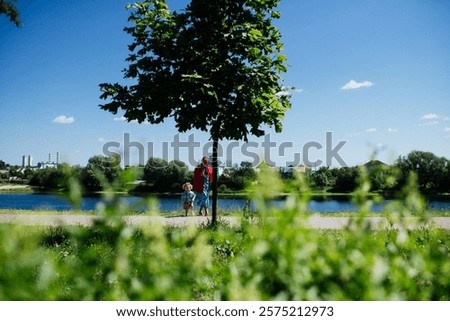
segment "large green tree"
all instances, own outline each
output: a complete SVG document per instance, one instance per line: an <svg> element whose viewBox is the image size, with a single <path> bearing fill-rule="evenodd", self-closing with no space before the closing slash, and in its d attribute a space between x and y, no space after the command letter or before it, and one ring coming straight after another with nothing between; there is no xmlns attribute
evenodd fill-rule
<svg viewBox="0 0 450 321"><path fill-rule="evenodd" d="M276 8L280 0L192 0L182 12L171 11L164 0L151 0L127 6L132 11L129 19L131 26L124 29L135 39L129 47L131 53L127 59L129 65L124 72L124 77L132 80L130 85L104 83L100 85L102 92L101 98L111 100L100 107L115 114L121 109L129 121L160 123L167 117L173 117L180 132L196 129L209 132L213 143L213 223L217 216L217 163L218 141L222 139L247 140L250 135L260 136L264 134L264 125L275 128L278 133L282 128L281 121L291 102L282 81L281 74L286 72L286 57L281 54L283 47L279 30L272 23L281 16Z"/></svg>
<svg viewBox="0 0 450 321"><path fill-rule="evenodd" d="M122 175L122 171L120 167L120 159L113 157L108 157L100 155L90 157L86 166L80 173L81 178L81 182L83 186L87 192L92 192L99 191L106 188L107 186L111 186L122 187L123 183L121 173Z"/></svg>
<svg viewBox="0 0 450 321"><path fill-rule="evenodd" d="M151 157L145 166L143 176L147 186L147 190L153 192L181 192L183 183L189 180L189 168L184 162L175 160L168 162L165 160L159 158Z"/></svg>
<svg viewBox="0 0 450 321"><path fill-rule="evenodd" d="M405 157L401 157L397 160L395 165L399 168L402 174L400 178L400 186L404 185L410 172L416 173L418 179L419 189L423 192L429 193L442 192L448 192L445 189L447 176L446 174L449 167L449 162L446 158L437 156L430 152L416 151L412 151Z"/></svg>

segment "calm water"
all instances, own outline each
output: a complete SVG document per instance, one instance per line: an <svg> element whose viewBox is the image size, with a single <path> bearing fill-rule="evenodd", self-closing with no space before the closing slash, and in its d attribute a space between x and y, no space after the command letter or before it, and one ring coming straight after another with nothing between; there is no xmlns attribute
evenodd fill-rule
<svg viewBox="0 0 450 321"><path fill-rule="evenodd" d="M63 210L70 210L72 207L69 202L58 196L46 194L34 194L9 193L5 194L0 194L0 208L5 209L20 209L27 210L40 209ZM311 211L320 212L334 212L357 211L357 207L350 202L346 197L340 197L332 199L316 199L309 202L308 207ZM176 197L161 197L159 200L159 206L161 211L175 211L182 210L180 198ZM220 198L218 207L225 210L236 209L242 209L247 201L241 198ZM428 208L438 210L445 210L450 211L450 197L442 198L430 200L427 203ZM81 206L81 210L94 210L98 208L103 201L100 197L84 197ZM120 200L134 206L136 210L143 210L146 208L141 205L143 198L134 196L123 196ZM273 206L283 206L284 200L273 201ZM374 207L373 211L380 211L383 207L380 205Z"/></svg>

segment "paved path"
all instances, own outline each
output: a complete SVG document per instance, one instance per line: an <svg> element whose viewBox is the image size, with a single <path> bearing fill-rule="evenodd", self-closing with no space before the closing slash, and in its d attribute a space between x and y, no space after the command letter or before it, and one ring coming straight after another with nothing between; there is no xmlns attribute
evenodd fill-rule
<svg viewBox="0 0 450 321"><path fill-rule="evenodd" d="M27 185L19 185L10 184L6 185L0 185L0 190L15 190L32 189L31 186Z"/></svg>
<svg viewBox="0 0 450 321"><path fill-rule="evenodd" d="M93 215L57 214L46 215L44 214L0 214L0 223L9 223L27 225L54 226L63 225L75 225L90 226L98 216ZM172 226L199 225L207 223L212 217L201 217L197 216L181 217L171 217L137 215L133 216L124 216L123 218L127 224L134 225L161 224ZM311 228L330 229L340 229L346 226L351 218L347 217L333 217L329 216L325 217L313 216L308 219L307 223ZM445 229L450 230L450 217L434 217L432 220L432 225ZM388 221L384 218L380 217L368 217L367 219L374 228L382 228L388 225ZM220 217L231 224L238 224L239 219L235 217ZM418 224L412 219L408 224L413 228L417 228L423 225Z"/></svg>

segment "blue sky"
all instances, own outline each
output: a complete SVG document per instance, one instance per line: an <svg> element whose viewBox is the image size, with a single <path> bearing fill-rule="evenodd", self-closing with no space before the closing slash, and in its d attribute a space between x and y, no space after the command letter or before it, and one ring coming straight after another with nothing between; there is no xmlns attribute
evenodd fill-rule
<svg viewBox="0 0 450 321"><path fill-rule="evenodd" d="M290 69L284 76L285 84L298 88L292 95L292 109L285 115L283 133L277 135L269 128L270 139L278 145L270 150L270 159L280 165L292 160L295 152L301 154L307 142L316 142L324 148L310 148L309 161L326 160L326 132L332 132L332 148L342 141L347 142L337 151L348 166L366 162L374 153L378 159L389 163L413 150L430 151L439 156L450 157L450 1L442 0L345 0L337 1L315 0L282 0L279 8L283 16L276 23L281 31ZM4 16L0 17L0 159L12 164L21 164L21 155L32 155L35 164L59 153L62 161L84 166L91 155L102 155L105 142L117 142L124 146L124 134L128 133L131 141L144 145L144 156L164 157L162 149L164 142L172 142L177 132L171 119L160 125L128 123L98 107L101 102L98 84L105 82L122 82L122 69L126 67L127 46L132 40L122 29L127 23L128 13L124 7L129 2L120 0L70 1L19 0L18 5L24 26L16 29ZM202 146L208 142L208 133L192 131L180 135L180 140L185 142L192 133ZM248 160L238 147L233 150L231 161ZM249 150L263 157L262 138L252 138L259 146ZM137 148L131 147L130 164L138 162ZM282 156L277 147L284 142L291 143ZM185 1L167 1L172 8L180 8ZM192 157L198 160L204 152L199 147ZM187 150L181 150L181 160L188 161ZM153 144L153 152L147 148L149 142ZM335 158L331 165L340 166ZM169 160L174 155L169 147Z"/></svg>

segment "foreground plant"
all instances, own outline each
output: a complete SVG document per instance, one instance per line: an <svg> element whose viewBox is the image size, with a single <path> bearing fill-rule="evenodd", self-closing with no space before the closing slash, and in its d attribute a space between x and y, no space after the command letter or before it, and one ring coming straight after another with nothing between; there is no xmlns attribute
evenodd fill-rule
<svg viewBox="0 0 450 321"><path fill-rule="evenodd" d="M307 220L308 187L300 176L285 186L270 169L263 169L258 185L253 186L254 201L258 209L252 213L244 212L240 226L232 226L224 221L195 227L166 227L157 224L143 227L127 226L121 218L131 210L113 193L104 193L105 202L93 227L32 227L0 225L0 300L450 300L450 232L427 225L419 229L410 229L405 217L413 215L424 224L430 223L424 211L422 199L417 193L414 178L405 188L403 196L384 212L392 224L383 230L374 230L364 219L375 200L369 197L366 175L362 174L358 190L354 193L355 201L360 207L359 216L354 217L346 228L336 231L324 231L308 228ZM289 190L290 194L283 208L270 207L269 199L275 195L277 190ZM153 202L148 213L157 213ZM74 198L80 193L72 192Z"/></svg>

